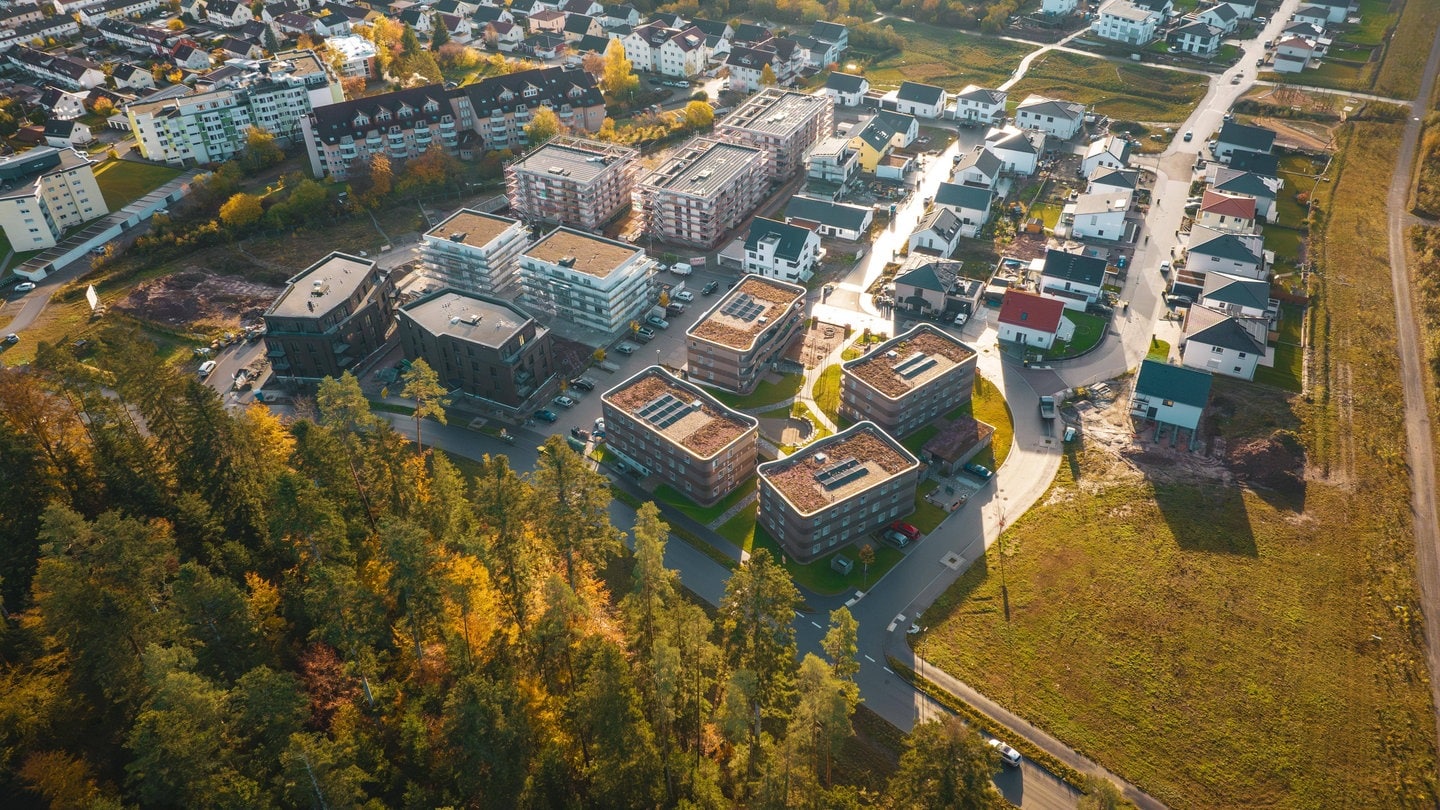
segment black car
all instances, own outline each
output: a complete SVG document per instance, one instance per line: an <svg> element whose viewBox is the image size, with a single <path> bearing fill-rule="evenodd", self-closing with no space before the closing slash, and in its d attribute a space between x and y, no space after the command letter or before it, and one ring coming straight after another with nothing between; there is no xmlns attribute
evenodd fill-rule
<svg viewBox="0 0 1440 810"><path fill-rule="evenodd" d="M582 377L579 377L568 380L569 387L585 391L593 391L595 387L595 383L587 378Z"/></svg>
<svg viewBox="0 0 1440 810"><path fill-rule="evenodd" d="M702 296L708 296L716 292L719 287L719 281L712 281L704 285L701 292Z"/></svg>

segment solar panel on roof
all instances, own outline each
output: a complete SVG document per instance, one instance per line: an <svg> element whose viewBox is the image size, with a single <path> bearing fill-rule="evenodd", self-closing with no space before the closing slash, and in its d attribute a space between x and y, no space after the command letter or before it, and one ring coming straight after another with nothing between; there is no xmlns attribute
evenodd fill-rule
<svg viewBox="0 0 1440 810"><path fill-rule="evenodd" d="M683 418L695 409L695 405L681 400L669 393L664 393L637 411L637 415L661 430L668 428Z"/></svg>
<svg viewBox="0 0 1440 810"><path fill-rule="evenodd" d="M909 379L914 377L937 364L937 360L925 353L918 353L907 358L893 367L894 371L902 377Z"/></svg>
<svg viewBox="0 0 1440 810"><path fill-rule="evenodd" d="M764 312L766 305L756 302L748 293L741 293L728 302L721 312L726 315L748 322L754 319Z"/></svg>
<svg viewBox="0 0 1440 810"><path fill-rule="evenodd" d="M815 474L816 481L828 489L836 488L868 474L868 469L857 459L852 457L833 464L821 470Z"/></svg>

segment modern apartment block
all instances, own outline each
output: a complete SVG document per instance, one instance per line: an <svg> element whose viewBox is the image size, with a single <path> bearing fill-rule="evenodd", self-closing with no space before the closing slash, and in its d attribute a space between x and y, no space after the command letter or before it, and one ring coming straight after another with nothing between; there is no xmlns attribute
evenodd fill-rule
<svg viewBox="0 0 1440 810"><path fill-rule="evenodd" d="M453 155L462 155L462 142L471 149L476 137L470 132L461 133L454 111L443 87L437 84L385 93L322 107L302 119L301 124L313 175L340 180L347 179L353 167L366 166L373 155L383 154L393 161L403 161L421 155L433 145L440 145Z"/></svg>
<svg viewBox="0 0 1440 810"><path fill-rule="evenodd" d="M754 474L757 459L758 419L727 408L700 388L675 377L659 366L651 366L602 395L607 448L649 474L660 476L693 501L704 506L713 505Z"/></svg>
<svg viewBox="0 0 1440 810"><path fill-rule="evenodd" d="M264 314L266 349L275 376L294 383L314 383L325 377L337 377L382 347L393 318L397 293L388 271L382 270L372 261L335 251L289 280L284 291Z"/></svg>
<svg viewBox="0 0 1440 810"><path fill-rule="evenodd" d="M423 236L422 259L429 274L445 286L466 292L483 294L499 298L513 298L518 292L518 263L520 254L528 242L528 232L518 220L462 208L431 229Z"/></svg>
<svg viewBox="0 0 1440 810"><path fill-rule="evenodd" d="M977 356L974 350L932 325L923 323L905 333L876 346L868 354L842 364L842 383L841 416L855 422L869 420L894 436L902 438L920 429L938 417L971 402Z"/></svg>
<svg viewBox="0 0 1440 810"><path fill-rule="evenodd" d="M827 95L815 95L769 87L751 96L717 123L714 133L715 139L762 149L766 154L766 175L772 183L787 180L805 167L805 155L816 142L833 134L833 99Z"/></svg>
<svg viewBox="0 0 1440 810"><path fill-rule="evenodd" d="M520 276L526 300L538 309L586 328L612 335L629 328L632 321L639 320L653 306L652 277L656 270L656 263L635 246L560 227L521 253Z"/></svg>
<svg viewBox="0 0 1440 810"><path fill-rule="evenodd" d="M0 227L16 253L53 247L67 230L108 213L108 208L94 177L92 161L74 150L43 146L0 160Z"/></svg>
<svg viewBox="0 0 1440 810"><path fill-rule="evenodd" d="M726 143L712 138L697 137L689 141L670 155L656 170L641 180L634 190L634 199L643 218L645 233L660 241L709 248L719 243L726 232L742 223L763 199L767 188L764 152L757 148Z"/></svg>
<svg viewBox="0 0 1440 810"><path fill-rule="evenodd" d="M519 307L495 297L445 289L403 306L398 313L400 341L407 359L423 358L437 373L441 382L495 415L518 417L540 407L559 387L559 375L549 331Z"/></svg>
<svg viewBox="0 0 1440 810"><path fill-rule="evenodd" d="M514 213L527 223L542 222L555 223L587 231L596 231L630 206L636 176L640 168L637 151L628 147L573 138L556 138L505 167L508 200Z"/></svg>
<svg viewBox="0 0 1440 810"><path fill-rule="evenodd" d="M689 378L740 394L752 392L771 363L781 356L802 328L806 288L799 285L748 274L687 331L687 367Z"/></svg>
<svg viewBox="0 0 1440 810"><path fill-rule="evenodd" d="M125 111L142 157L179 165L222 162L243 151L249 130L260 127L272 134L284 145L303 137L302 124L316 107L343 98L333 72L311 52L288 52L285 58L256 63L229 85L185 96L155 101L140 101L126 105Z"/></svg>
<svg viewBox="0 0 1440 810"><path fill-rule="evenodd" d="M920 461L875 424L867 421L815 442L790 456L759 465L759 523L789 554L802 563L865 538L881 526L913 511Z"/></svg>

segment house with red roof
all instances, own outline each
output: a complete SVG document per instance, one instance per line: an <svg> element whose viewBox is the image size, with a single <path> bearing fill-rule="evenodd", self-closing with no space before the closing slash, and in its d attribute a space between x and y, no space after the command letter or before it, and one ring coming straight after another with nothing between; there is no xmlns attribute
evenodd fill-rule
<svg viewBox="0 0 1440 810"><path fill-rule="evenodd" d="M1044 349L1051 348L1056 341L1067 341L1073 338L1074 324L1064 316L1065 306L1062 302L1033 293L1011 288L1007 290L1002 301L999 317L999 341Z"/></svg>
<svg viewBox="0 0 1440 810"><path fill-rule="evenodd" d="M1224 232L1242 234L1256 234L1256 199L1247 195L1229 194L1208 189L1203 194L1197 216L1197 224Z"/></svg>

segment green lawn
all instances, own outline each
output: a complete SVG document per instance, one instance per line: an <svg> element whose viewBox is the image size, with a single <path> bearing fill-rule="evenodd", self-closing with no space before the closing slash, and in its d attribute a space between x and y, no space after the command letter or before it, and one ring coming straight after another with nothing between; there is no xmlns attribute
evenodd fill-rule
<svg viewBox="0 0 1440 810"><path fill-rule="evenodd" d="M1025 77L1008 91L1013 107L1030 92L1094 106L1095 111L1119 119L1152 122L1180 122L1186 118L1207 89L1206 77L1155 68L1137 64L1128 64L1052 50L1033 62Z"/></svg>
<svg viewBox="0 0 1440 810"><path fill-rule="evenodd" d="M1391 12L1392 3L1387 0L1360 0L1356 16L1360 17L1361 22L1353 28L1343 31L1338 38L1340 41L1364 46L1377 47L1383 43L1387 30L1396 22L1397 14ZM1413 0L1416 6L1427 5L1425 0ZM1408 11L1412 3L1407 1L1404 5Z"/></svg>
<svg viewBox="0 0 1440 810"><path fill-rule="evenodd" d="M1297 229L1278 225L1269 225L1264 228L1263 236L1264 240L1264 247L1275 252L1277 259L1286 261L1293 265L1299 262L1301 244L1303 237Z"/></svg>
<svg viewBox="0 0 1440 810"><path fill-rule="evenodd" d="M708 525L746 497L754 493L757 487L757 479L753 476L714 505L707 507L698 505L682 493L667 484L660 485L653 493L657 500L670 505L702 525Z"/></svg>
<svg viewBox="0 0 1440 810"><path fill-rule="evenodd" d="M1029 51L1033 50L1032 46L969 34L937 26L892 20L885 23L906 39L907 45L904 51L862 69L873 86L877 88L897 87L905 80L936 84L956 92L969 82L991 87L1005 80Z"/></svg>
<svg viewBox="0 0 1440 810"><path fill-rule="evenodd" d="M1373 85L1375 74L1375 63L1366 63L1329 59L1325 59L1318 68L1306 70L1299 74L1264 74L1261 78L1277 81L1343 90L1368 90Z"/></svg>
<svg viewBox="0 0 1440 810"><path fill-rule="evenodd" d="M1171 346L1169 342L1152 337L1150 348L1145 358L1167 363Z"/></svg>
<svg viewBox="0 0 1440 810"><path fill-rule="evenodd" d="M1372 592L1363 569L1400 563L1377 555L1369 536L1388 529L1357 506L1350 486L1309 482L1300 517L1283 507L1287 500L1226 484L1157 484L1098 450L1063 465L1049 493L925 613L930 628L917 645L923 656L1177 809L1195 808L1432 806L1434 798L1434 731L1426 684L1397 684L1390 637L1377 645L1368 605L1374 601L1415 603L1411 595L1392 598ZM1393 732L1418 721L1423 726L1409 738Z"/></svg>
<svg viewBox="0 0 1440 810"><path fill-rule="evenodd" d="M1029 217L1042 219L1047 230L1052 230L1057 225L1062 212L1063 206L1057 203L1040 203L1030 207L1029 212Z"/></svg>
<svg viewBox="0 0 1440 810"><path fill-rule="evenodd" d="M940 482L934 478L921 483L917 488L915 503L915 511L904 519L913 525L923 533L927 534L933 531L951 514L925 500L924 496L935 490Z"/></svg>
<svg viewBox="0 0 1440 810"><path fill-rule="evenodd" d="M783 402L796 396L800 391L804 381L803 374L787 374L778 382L761 381L752 393L743 396L716 389L707 389L708 392L718 400L730 407L741 410L758 408Z"/></svg>
<svg viewBox="0 0 1440 810"><path fill-rule="evenodd" d="M812 396L822 413L833 422L838 419L841 396L841 374L842 370L840 364L833 364L824 369L817 378L812 389Z"/></svg>
<svg viewBox="0 0 1440 810"><path fill-rule="evenodd" d="M790 559L765 529L757 524L755 510L748 510L728 521L717 530L719 534L748 553L758 548L767 548L777 559L781 559L797 584L816 594L831 595L854 589L866 589L903 558L903 553L892 547L873 540L869 542L875 552L875 562L870 567L867 575L859 561L859 542L842 547L835 553L802 566ZM854 568L847 576L831 568L830 564L836 553L856 562Z"/></svg>
<svg viewBox="0 0 1440 810"><path fill-rule="evenodd" d="M1301 344L1303 340L1303 332L1305 312L1305 308L1298 304L1285 303L1280 305L1280 318L1278 326L1279 340L1286 343Z"/></svg>
<svg viewBox="0 0 1440 810"><path fill-rule="evenodd" d="M1057 341L1051 349L1044 354L1046 359L1060 359L1075 356L1089 350L1099 343L1105 332L1108 322L1106 318L1085 313L1066 311L1064 317L1075 324L1074 335L1070 341Z"/></svg>
<svg viewBox="0 0 1440 810"><path fill-rule="evenodd" d="M1303 388L1303 349L1298 345L1287 343L1279 343L1274 347L1275 355L1273 367L1257 366L1253 382L1273 386L1284 390L1299 393Z"/></svg>
<svg viewBox="0 0 1440 810"><path fill-rule="evenodd" d="M111 211L115 212L182 173L179 169L124 160L111 160L103 163L95 169L96 180Z"/></svg>

